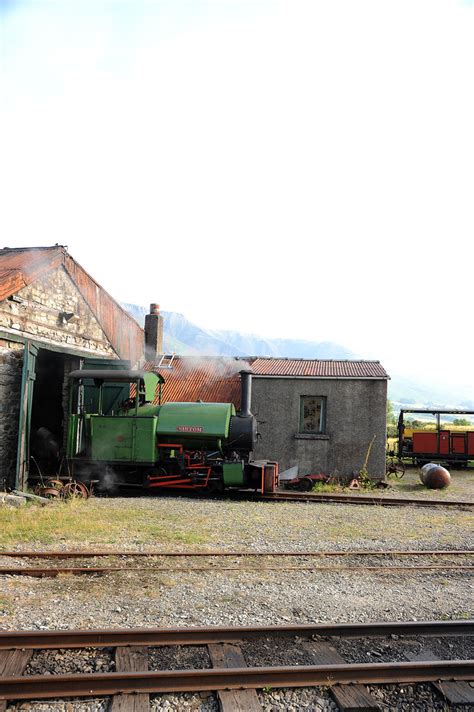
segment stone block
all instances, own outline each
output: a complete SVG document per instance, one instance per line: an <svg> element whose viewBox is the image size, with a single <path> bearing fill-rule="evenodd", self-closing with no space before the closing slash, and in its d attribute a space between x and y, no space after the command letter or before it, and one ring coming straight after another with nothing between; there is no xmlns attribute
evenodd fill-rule
<svg viewBox="0 0 474 712"><path fill-rule="evenodd" d="M26 498L21 496L9 494L4 492L0 492L0 506L4 506L19 507L27 502Z"/></svg>

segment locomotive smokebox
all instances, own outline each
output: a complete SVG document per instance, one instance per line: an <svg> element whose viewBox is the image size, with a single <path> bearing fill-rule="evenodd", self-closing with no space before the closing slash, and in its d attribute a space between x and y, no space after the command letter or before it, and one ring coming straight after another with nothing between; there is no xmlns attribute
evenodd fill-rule
<svg viewBox="0 0 474 712"><path fill-rule="evenodd" d="M421 468L420 477L421 482L427 487L431 489L441 489L449 486L451 479L450 474L447 469L435 463L428 463Z"/></svg>

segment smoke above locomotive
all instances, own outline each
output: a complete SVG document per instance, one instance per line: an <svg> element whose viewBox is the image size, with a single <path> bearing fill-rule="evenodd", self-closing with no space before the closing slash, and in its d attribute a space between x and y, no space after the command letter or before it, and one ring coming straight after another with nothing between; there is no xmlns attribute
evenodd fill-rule
<svg viewBox="0 0 474 712"><path fill-rule="evenodd" d="M217 494L227 488L251 489L272 492L277 483L278 468L275 462L251 459L257 436L257 422L251 411L251 371L241 370L241 410L237 413L232 403L175 402L161 403L163 380L162 374L135 370L84 370L70 372L71 388L67 443L67 457L73 478L105 489L108 481L131 487L151 489L192 489ZM158 391L158 404L153 403Z"/></svg>

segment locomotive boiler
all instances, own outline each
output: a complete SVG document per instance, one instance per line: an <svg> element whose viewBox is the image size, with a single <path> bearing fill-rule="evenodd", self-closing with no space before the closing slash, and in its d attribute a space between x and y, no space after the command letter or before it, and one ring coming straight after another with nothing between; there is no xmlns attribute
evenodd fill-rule
<svg viewBox="0 0 474 712"><path fill-rule="evenodd" d="M174 402L161 403L163 378L160 374L134 370L83 370L70 372L71 388L67 443L67 456L71 477L106 489L110 484L153 488L194 489L209 493L218 493L227 488L250 489L271 492L277 485L278 467L275 462L251 459L257 436L257 421L250 411L251 389L251 372L241 371L241 410L237 413L232 403ZM158 390L158 404L153 403Z"/></svg>

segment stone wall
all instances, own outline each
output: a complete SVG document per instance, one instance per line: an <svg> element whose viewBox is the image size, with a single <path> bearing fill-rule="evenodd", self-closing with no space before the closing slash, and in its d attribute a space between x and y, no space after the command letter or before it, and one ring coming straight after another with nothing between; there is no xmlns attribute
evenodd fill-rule
<svg viewBox="0 0 474 712"><path fill-rule="evenodd" d="M262 437L254 454L255 459L275 459L280 463L280 472L298 464L300 474L323 473L348 477L362 468L370 442L376 436L368 464L369 475L375 479L383 478L385 473L386 411L387 385L386 380L348 379L260 378L254 376L252 380L252 411L257 417ZM323 434L299 434L300 396L322 396L326 398L326 428Z"/></svg>
<svg viewBox="0 0 474 712"><path fill-rule="evenodd" d="M0 490L4 489L6 485L13 485L12 477L14 476L16 466L20 396L23 361L23 345L1 341L0 346ZM14 348L8 348L9 344Z"/></svg>
<svg viewBox="0 0 474 712"><path fill-rule="evenodd" d="M115 357L115 352L89 307L64 269L60 267L21 290L11 299L0 301L0 327L34 340L58 344L68 347L89 351L92 355L97 354ZM69 319L65 315L72 315Z"/></svg>

